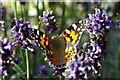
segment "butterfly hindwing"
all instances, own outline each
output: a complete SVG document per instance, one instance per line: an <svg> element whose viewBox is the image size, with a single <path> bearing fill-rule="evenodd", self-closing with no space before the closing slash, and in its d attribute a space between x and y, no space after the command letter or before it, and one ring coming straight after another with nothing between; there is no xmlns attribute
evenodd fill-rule
<svg viewBox="0 0 120 80"><path fill-rule="evenodd" d="M52 65L52 63L55 67L59 67L57 66L64 64L64 60L65 62L64 57L66 55L62 55L64 54L64 49L65 49L63 45L62 46L62 42L63 42L65 41L61 41L60 38L57 37L53 38L53 39L41 31L40 31L36 29L32 29L32 34L31 32L32 36L32 37L36 38L35 39L45 51L45 58L46 56L45 60L49 61L50 65ZM62 52L61 50L62 48Z"/></svg>

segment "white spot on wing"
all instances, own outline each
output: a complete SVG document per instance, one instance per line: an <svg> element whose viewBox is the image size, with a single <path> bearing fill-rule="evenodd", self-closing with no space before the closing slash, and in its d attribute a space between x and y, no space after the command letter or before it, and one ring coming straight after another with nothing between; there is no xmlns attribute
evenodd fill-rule
<svg viewBox="0 0 120 80"><path fill-rule="evenodd" d="M39 31L37 31L38 36L39 35Z"/></svg>
<svg viewBox="0 0 120 80"><path fill-rule="evenodd" d="M79 32L79 33L81 36L83 32Z"/></svg>
<svg viewBox="0 0 120 80"><path fill-rule="evenodd" d="M81 29L82 33L85 29Z"/></svg>
<svg viewBox="0 0 120 80"><path fill-rule="evenodd" d="M79 23L82 23L82 20L80 20Z"/></svg>
<svg viewBox="0 0 120 80"><path fill-rule="evenodd" d="M83 28L83 26L80 26L80 28Z"/></svg>
<svg viewBox="0 0 120 80"><path fill-rule="evenodd" d="M74 24L72 25L75 30L76 30L77 26Z"/></svg>
<svg viewBox="0 0 120 80"><path fill-rule="evenodd" d="M77 31L80 31L80 28L78 28Z"/></svg>
<svg viewBox="0 0 120 80"><path fill-rule="evenodd" d="M47 57L46 56L44 60L47 61Z"/></svg>
<svg viewBox="0 0 120 80"><path fill-rule="evenodd" d="M37 34L36 37L37 38L38 38Z"/></svg>

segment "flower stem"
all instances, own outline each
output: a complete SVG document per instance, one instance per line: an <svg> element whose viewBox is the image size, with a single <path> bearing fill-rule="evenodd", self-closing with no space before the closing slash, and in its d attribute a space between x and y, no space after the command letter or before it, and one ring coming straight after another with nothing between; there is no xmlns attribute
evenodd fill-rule
<svg viewBox="0 0 120 80"><path fill-rule="evenodd" d="M65 22L65 14L66 6L64 2L63 1L62 6L63 11L62 14L61 25L60 34L65 28L64 26Z"/></svg>
<svg viewBox="0 0 120 80"><path fill-rule="evenodd" d="M28 52L29 51L25 50L26 56L26 62L27 74L27 80L29 80L29 60L28 55L29 57Z"/></svg>
<svg viewBox="0 0 120 80"><path fill-rule="evenodd" d="M2 79L5 80L5 76L3 74Z"/></svg>
<svg viewBox="0 0 120 80"><path fill-rule="evenodd" d="M42 8L43 6L42 11L46 10L45 9L45 7L44 0L42 0Z"/></svg>
<svg viewBox="0 0 120 80"><path fill-rule="evenodd" d="M62 80L62 78L63 77L59 76L59 79Z"/></svg>
<svg viewBox="0 0 120 80"><path fill-rule="evenodd" d="M14 17L17 18L17 8L16 1L14 1Z"/></svg>
<svg viewBox="0 0 120 80"><path fill-rule="evenodd" d="M37 16L38 20L37 18L38 24L38 29L40 29L40 25L39 16L39 11L40 13L39 8L39 0L37 0Z"/></svg>
<svg viewBox="0 0 120 80"><path fill-rule="evenodd" d="M20 49L21 57L22 57L23 65L24 68L22 69L25 69L25 59L23 54L22 49Z"/></svg>
<svg viewBox="0 0 120 80"><path fill-rule="evenodd" d="M15 66L11 68L16 71L18 75L21 75L18 77L22 76L20 77L24 78L23 74L24 74L23 70L21 69L19 65L18 65L13 61L11 61L11 64Z"/></svg>
<svg viewBox="0 0 120 80"><path fill-rule="evenodd" d="M22 11L22 16L24 20L25 22L26 20L26 19L25 15L26 17L25 12L25 5L21 5Z"/></svg>

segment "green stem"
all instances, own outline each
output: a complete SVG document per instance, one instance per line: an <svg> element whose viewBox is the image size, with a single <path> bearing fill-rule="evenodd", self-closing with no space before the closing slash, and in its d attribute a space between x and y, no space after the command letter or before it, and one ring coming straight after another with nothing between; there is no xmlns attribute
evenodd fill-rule
<svg viewBox="0 0 120 80"><path fill-rule="evenodd" d="M3 74L2 79L5 80L5 76Z"/></svg>
<svg viewBox="0 0 120 80"><path fill-rule="evenodd" d="M44 0L42 0L42 8L43 6L42 11L46 10L45 9L45 7Z"/></svg>
<svg viewBox="0 0 120 80"><path fill-rule="evenodd" d="M24 68L22 69L25 69L25 59L23 54L24 54L22 51L22 49L20 49L21 57L22 57L23 65Z"/></svg>
<svg viewBox="0 0 120 80"><path fill-rule="evenodd" d="M63 11L62 14L61 25L60 34L65 28L64 29L65 20L65 12L66 6L64 2L63 1L62 6Z"/></svg>
<svg viewBox="0 0 120 80"><path fill-rule="evenodd" d="M29 51L25 50L26 56L26 62L27 74L27 80L29 80L29 60L28 55L29 57L28 52Z"/></svg>
<svg viewBox="0 0 120 80"><path fill-rule="evenodd" d="M40 29L40 25L39 16L39 11L40 13L39 8L39 0L37 0L37 15L38 25L38 29Z"/></svg>
<svg viewBox="0 0 120 80"><path fill-rule="evenodd" d="M23 74L24 74L23 70L13 61L11 61L11 65L12 64L15 66L11 68L16 71L22 78L24 78Z"/></svg>
<svg viewBox="0 0 120 80"><path fill-rule="evenodd" d="M62 78L63 77L59 76L60 80L62 80Z"/></svg>
<svg viewBox="0 0 120 80"><path fill-rule="evenodd" d="M26 17L25 12L25 5L21 5L22 11L22 16L24 20L25 22L26 20L26 19L25 15Z"/></svg>
<svg viewBox="0 0 120 80"><path fill-rule="evenodd" d="M14 17L17 18L17 8L16 1L14 1Z"/></svg>

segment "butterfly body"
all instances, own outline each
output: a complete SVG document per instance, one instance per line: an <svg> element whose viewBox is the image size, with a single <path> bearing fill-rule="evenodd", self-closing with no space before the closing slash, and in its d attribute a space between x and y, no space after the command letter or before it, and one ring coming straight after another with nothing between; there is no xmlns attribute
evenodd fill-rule
<svg viewBox="0 0 120 80"><path fill-rule="evenodd" d="M64 39L57 37L53 37L55 38L51 39L50 43L52 43L48 46L48 50L46 50L46 55L48 56L49 62L50 60L52 65L53 63L55 66L59 66L65 64L65 54L63 53L65 53L64 49L65 51L65 46L66 44Z"/></svg>
<svg viewBox="0 0 120 80"><path fill-rule="evenodd" d="M65 66L67 62L69 62L73 57L76 53L77 51L76 47L80 40L82 34L85 29L85 28L87 25L87 20L82 20L77 23L73 24L62 33L60 34L62 35L51 37L40 31L36 30L34 30L34 32L37 36L36 39L38 42L43 48L46 52L46 54L45 54L47 58L47 60L57 68L63 66L63 65Z"/></svg>

